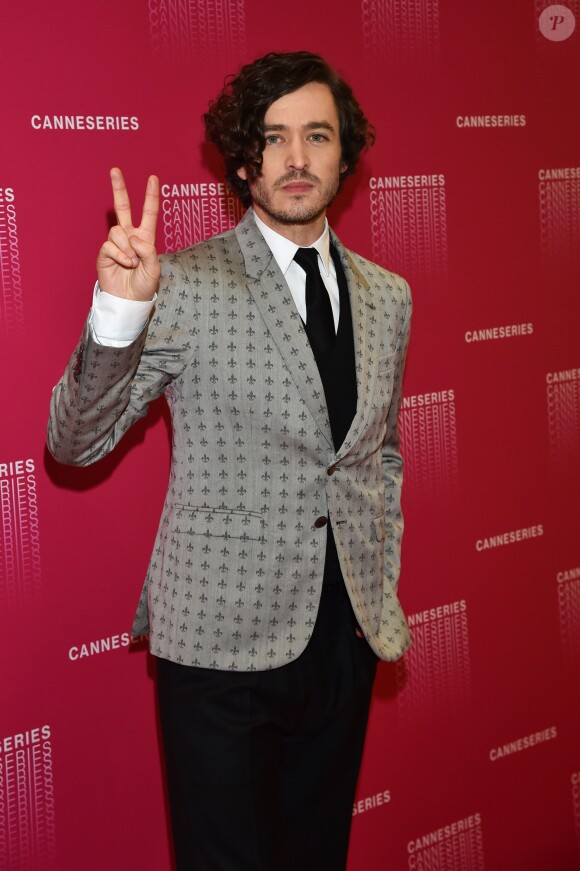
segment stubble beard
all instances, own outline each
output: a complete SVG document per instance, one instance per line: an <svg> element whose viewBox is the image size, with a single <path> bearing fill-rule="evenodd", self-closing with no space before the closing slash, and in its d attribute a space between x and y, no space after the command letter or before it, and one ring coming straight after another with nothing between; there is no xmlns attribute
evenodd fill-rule
<svg viewBox="0 0 580 871"><path fill-rule="evenodd" d="M250 184L250 190L252 202L260 206L266 214L280 224L289 225L307 224L315 220L323 214L334 198L339 189L340 177L338 171L335 177L324 186L320 188L320 181L317 177L305 172L289 174L276 181L269 191L259 177ZM305 181L318 186L319 194L318 202L310 205L305 202L307 195L296 194L292 205L285 209L278 208L274 204L274 196L279 189L290 182Z"/></svg>

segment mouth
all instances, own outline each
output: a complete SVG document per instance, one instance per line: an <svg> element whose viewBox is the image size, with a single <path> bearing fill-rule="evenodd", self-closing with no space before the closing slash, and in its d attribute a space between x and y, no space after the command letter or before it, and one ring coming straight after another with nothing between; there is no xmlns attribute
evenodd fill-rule
<svg viewBox="0 0 580 871"><path fill-rule="evenodd" d="M290 182L282 186L282 190L289 194L303 194L308 192L313 189L314 185L308 182L304 181L293 181L295 182Z"/></svg>

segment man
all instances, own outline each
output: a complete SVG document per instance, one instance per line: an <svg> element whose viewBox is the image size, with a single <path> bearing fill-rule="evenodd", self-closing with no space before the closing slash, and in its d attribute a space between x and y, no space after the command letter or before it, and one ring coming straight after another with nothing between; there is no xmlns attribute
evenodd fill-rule
<svg viewBox="0 0 580 871"><path fill-rule="evenodd" d="M94 309L70 364L53 395L48 444L58 461L82 465L102 458L162 392L173 414L173 452L168 492L134 629L136 635L149 630L151 651L158 657L158 689L176 857L179 869L339 871L345 867L352 807L377 659L394 660L404 652L410 638L396 595L402 525L400 502L402 463L398 448L397 418L411 310L407 282L345 249L327 226L326 209L373 134L348 85L316 54L270 54L242 68L205 115L207 134L223 153L229 185L250 208L236 229L180 252L158 258L154 248L158 200L158 179L149 178L141 224L135 228L121 171L111 171L117 225L99 251Z"/></svg>

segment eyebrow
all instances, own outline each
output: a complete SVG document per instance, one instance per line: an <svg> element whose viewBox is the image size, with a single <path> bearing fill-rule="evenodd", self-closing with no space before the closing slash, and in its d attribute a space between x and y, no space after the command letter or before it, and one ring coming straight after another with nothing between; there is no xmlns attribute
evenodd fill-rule
<svg viewBox="0 0 580 871"><path fill-rule="evenodd" d="M308 130L323 129L333 133L336 132L334 126L327 121L311 121L303 125L303 129ZM268 123L264 125L264 132L280 131L284 131L288 130L288 125L282 124Z"/></svg>

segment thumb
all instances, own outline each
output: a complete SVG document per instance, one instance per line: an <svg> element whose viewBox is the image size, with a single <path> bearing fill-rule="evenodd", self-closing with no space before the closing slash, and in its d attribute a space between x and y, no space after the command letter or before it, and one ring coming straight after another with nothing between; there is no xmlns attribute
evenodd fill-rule
<svg viewBox="0 0 580 871"><path fill-rule="evenodd" d="M147 262L157 258L156 250L154 244L145 241L136 235L132 235L129 239L131 246L141 261Z"/></svg>

